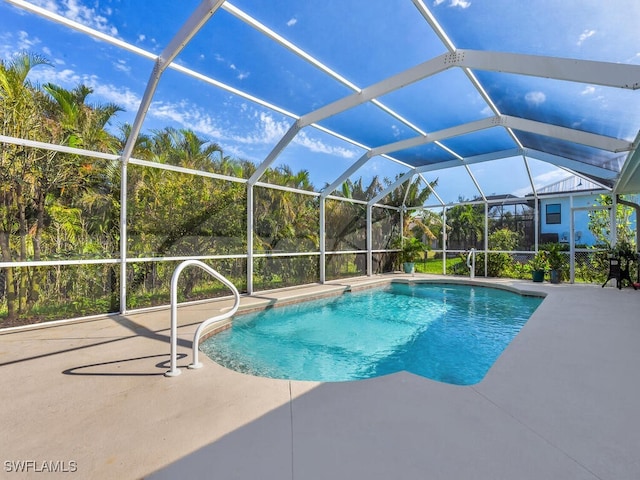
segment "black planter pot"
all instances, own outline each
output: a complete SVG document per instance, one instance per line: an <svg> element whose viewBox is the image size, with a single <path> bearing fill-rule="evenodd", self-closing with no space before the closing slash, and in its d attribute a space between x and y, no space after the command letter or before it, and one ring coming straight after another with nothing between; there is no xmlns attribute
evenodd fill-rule
<svg viewBox="0 0 640 480"><path fill-rule="evenodd" d="M543 282L544 280L545 271L543 270L534 270L530 273L532 273L532 278L533 282Z"/></svg>

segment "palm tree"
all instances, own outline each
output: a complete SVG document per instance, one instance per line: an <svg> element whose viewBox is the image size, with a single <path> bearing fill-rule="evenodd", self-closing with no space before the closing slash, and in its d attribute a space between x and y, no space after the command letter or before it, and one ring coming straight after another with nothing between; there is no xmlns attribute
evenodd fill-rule
<svg viewBox="0 0 640 480"><path fill-rule="evenodd" d="M83 234L75 246L75 254L87 251L99 251L103 255L110 256L116 248L119 204L119 169L116 161L86 158L77 155L57 152L48 152L39 164L34 176L34 192L36 217L34 239L34 258L39 259L46 211L55 206L58 210L66 208L71 212L79 208L83 213L81 220ZM82 84L70 90L49 83L42 86L47 95L43 109L46 113L46 127L53 143L107 153L117 153L119 145L118 138L107 130L110 121L122 108L115 104L90 104L86 101L93 90ZM110 272L112 295L115 288L115 272Z"/></svg>
<svg viewBox="0 0 640 480"><path fill-rule="evenodd" d="M389 193L385 200L387 204L401 208L422 207L426 202L430 196L432 191L437 185L438 180L436 179L423 188L420 187L421 182L421 178L416 176L413 180L405 182L401 186ZM434 239L435 235L432 230L434 219L433 213L427 210L422 210L422 216L412 215L403 215L402 235L406 237L410 237L412 229L421 232L430 239ZM387 183L392 183L388 180Z"/></svg>
<svg viewBox="0 0 640 480"><path fill-rule="evenodd" d="M450 231L449 237L452 243L451 247L456 248L469 248L470 245L478 247L477 242L481 240L484 230L484 208L481 206L468 204L466 205L457 205L449 209L447 213L447 218ZM465 201L461 197L458 202Z"/></svg>
<svg viewBox="0 0 640 480"><path fill-rule="evenodd" d="M82 83L70 91L54 84L48 83L42 87L53 99L52 119L56 122L58 128L52 127L52 132L60 144L110 153L116 153L119 145L118 139L107 131L107 126L111 120L123 108L114 103L100 104L90 104L86 102L87 98L94 90Z"/></svg>
<svg viewBox="0 0 640 480"><path fill-rule="evenodd" d="M35 150L15 145L3 145L0 155L0 210L2 214L0 221L0 254L3 261L12 261L11 236L19 233L19 260L24 261L27 256L27 238L28 234L27 211L32 188L31 182L33 169L37 167L41 154ZM0 61L0 133L7 136L29 139L38 139L42 130L41 113L38 109L38 91L27 78L33 67L49 64L45 58L34 54L20 53L8 61ZM25 268L17 280L12 269L6 269L5 285L7 293L8 320L15 320L19 312L26 308L27 296L27 272Z"/></svg>

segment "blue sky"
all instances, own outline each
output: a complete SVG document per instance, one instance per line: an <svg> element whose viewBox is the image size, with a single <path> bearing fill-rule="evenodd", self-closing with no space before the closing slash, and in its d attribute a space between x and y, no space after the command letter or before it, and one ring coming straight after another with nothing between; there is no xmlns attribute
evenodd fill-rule
<svg viewBox="0 0 640 480"><path fill-rule="evenodd" d="M365 87L447 51L410 0L336 0L324 2L235 0L234 5L359 87ZM433 0L425 3L457 48L492 50L640 64L640 35L635 24L640 16L640 2L633 0L598 1ZM251 28L226 9L220 9L176 59L177 64L241 90L293 114L302 115L352 93L350 89ZM132 122L153 65L150 60L99 41L1 1L0 6L0 59L22 50L44 54L53 64L34 71L32 81L57 83L69 89L82 82L94 88L93 102L114 102L125 108L113 124ZM226 154L260 163L294 121L288 116L169 69L161 80L143 128L144 132L168 126L190 128L222 146ZM640 106L636 92L534 78L482 72L477 76L503 113L526 116L544 121L633 140L640 124ZM36 5L158 55L199 3L195 0L139 2L133 1L33 0ZM487 104L458 68L429 78L379 99L427 132L491 116ZM363 154L363 149L314 128L305 128L275 163L308 170L317 189L334 179ZM370 104L327 119L320 124L372 148L417 135L414 130ZM470 166L485 194L506 193L524 194L530 190L522 160L517 158ZM477 191L466 173L459 168L424 175L429 180L439 177L438 192L445 202L476 195ZM483 146L509 144L508 135L493 129L446 141L446 146L465 156L482 152ZM354 176L369 179L373 175L393 177L407 168L378 156ZM566 173L532 160L531 169L538 186L554 182ZM440 158L448 155L443 150L429 146L397 154L396 158Z"/></svg>

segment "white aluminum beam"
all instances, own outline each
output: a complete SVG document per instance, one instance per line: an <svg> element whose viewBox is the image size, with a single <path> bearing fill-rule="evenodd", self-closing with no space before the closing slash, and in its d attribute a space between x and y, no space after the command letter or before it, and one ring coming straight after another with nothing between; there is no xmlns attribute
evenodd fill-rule
<svg viewBox="0 0 640 480"><path fill-rule="evenodd" d="M270 165L275 161L278 156L295 137L301 128L298 121L293 123L293 124L267 156L248 180L249 185L253 185L258 182L261 177Z"/></svg>
<svg viewBox="0 0 640 480"><path fill-rule="evenodd" d="M439 23L432 14L430 10L425 5L422 0L413 0L414 5L429 24L436 34L440 39L449 51L453 51L457 48L455 46Z"/></svg>
<svg viewBox="0 0 640 480"><path fill-rule="evenodd" d="M354 91L361 90L357 86L312 56L266 26L241 10L229 2L225 2L222 8L229 13L258 31L270 39L278 43L322 71Z"/></svg>
<svg viewBox="0 0 640 480"><path fill-rule="evenodd" d="M416 171L420 173L430 172L467 165L475 164L495 160L523 155L528 158L531 158L550 163L559 167L565 167L588 176L593 176L608 179L612 179L617 176L617 172L593 165L532 149L520 149L517 148L493 152L464 158L463 163L457 159L416 167Z"/></svg>
<svg viewBox="0 0 640 480"><path fill-rule="evenodd" d="M470 169L468 164L465 164L464 167L467 173L471 179L479 193L479 194L484 202L488 201L487 200L485 195L477 180Z"/></svg>
<svg viewBox="0 0 640 480"><path fill-rule="evenodd" d="M354 173L366 163L371 157L370 152L368 152L363 155L355 162L342 174L331 184L325 188L322 192L321 197L325 198L335 191L340 185L344 182Z"/></svg>
<svg viewBox="0 0 640 480"><path fill-rule="evenodd" d="M121 157L119 155L104 153L60 145L37 141L1 135L0 136L0 143L5 143L52 151L79 155L93 158L97 158L109 160L117 160Z"/></svg>
<svg viewBox="0 0 640 480"><path fill-rule="evenodd" d="M606 62L510 53L459 49L456 53L456 61L454 66L483 70L509 73L568 81L586 84L613 87L636 90L640 87L640 65L625 64Z"/></svg>
<svg viewBox="0 0 640 480"><path fill-rule="evenodd" d="M372 205L368 204L366 208L366 267L366 273L369 277L373 275L372 254Z"/></svg>
<svg viewBox="0 0 640 480"><path fill-rule="evenodd" d="M408 180L410 180L416 173L415 169L411 171L407 172L400 177L394 182L392 183L380 193L372 199L367 202L368 205L374 205L392 191Z"/></svg>
<svg viewBox="0 0 640 480"><path fill-rule="evenodd" d="M158 57L157 58L147 84L127 141L123 151L123 161L127 162L132 153L143 123L158 85L160 78L166 69L180 52L207 21L224 2L224 0L203 0L194 11Z"/></svg>
<svg viewBox="0 0 640 480"><path fill-rule="evenodd" d="M498 117L490 117L464 124L423 135L414 137L382 146L377 147L371 150L371 156L381 155L414 147L450 138L501 125Z"/></svg>
<svg viewBox="0 0 640 480"><path fill-rule="evenodd" d="M527 157L523 154L522 157L528 178L534 196L537 200L538 194L537 196L537 191L533 177Z"/></svg>
<svg viewBox="0 0 640 480"><path fill-rule="evenodd" d="M423 175L422 172L418 173L418 174L427 187L440 203L442 205L446 204L445 203L434 188L431 185Z"/></svg>
<svg viewBox="0 0 640 480"><path fill-rule="evenodd" d="M252 184L247 184L247 226L246 224L247 232L247 263L246 267L247 293L252 296L253 293L253 275L254 271L253 267L254 251L254 188Z"/></svg>
<svg viewBox="0 0 640 480"><path fill-rule="evenodd" d="M630 152L622 168L619 178L614 187L614 192L618 194L633 193L638 193L640 190L640 169L640 153L637 149L632 152ZM640 131L635 139L634 144L639 146L640 138Z"/></svg>
<svg viewBox="0 0 640 480"><path fill-rule="evenodd" d="M121 203L120 222L120 256L122 261L120 271L120 313L126 313L127 286L126 282L127 274L126 269L127 247L128 243L127 236L127 164L132 154L143 123L162 74L188 42L224 2L224 0L203 0L190 16L160 55L156 60L148 81L133 124L125 145L121 159L121 190L120 199Z"/></svg>
<svg viewBox="0 0 640 480"><path fill-rule="evenodd" d="M523 151L521 149L513 148L515 149L510 149L482 154L464 158L462 161L455 159L442 162L438 162L417 167L416 170L421 173L435 171L479 163L522 155Z"/></svg>
<svg viewBox="0 0 640 480"><path fill-rule="evenodd" d="M81 24L26 1L20 0L5 0L15 6L31 12L77 31L91 36L100 40L128 51L152 60L156 60L156 55L104 33Z"/></svg>
<svg viewBox="0 0 640 480"><path fill-rule="evenodd" d="M225 3L222 8L270 39L276 42L296 55L355 92L360 92L361 88L333 70L320 61L291 42L275 32L257 20L228 2ZM373 99L372 103L415 131L420 134L425 134L422 130L414 124L378 100Z"/></svg>
<svg viewBox="0 0 640 480"><path fill-rule="evenodd" d="M550 163L559 167L565 167L569 169L589 176L593 176L605 179L614 180L619 174L615 171L578 161L541 151L532 149L525 149L524 153L527 157Z"/></svg>
<svg viewBox="0 0 640 480"><path fill-rule="evenodd" d="M317 122L396 90L420 80L451 68L456 61L451 57L456 55L446 53L434 58L370 86L365 88L360 91L329 104L316 110L304 115L300 119L301 125L306 126Z"/></svg>
<svg viewBox="0 0 640 480"><path fill-rule="evenodd" d="M441 55L386 79L349 96L302 116L300 120L302 126L309 125L356 106L453 67L470 68L511 73L606 86L635 89L640 88L640 65L622 64L541 56L470 50L458 50Z"/></svg>
<svg viewBox="0 0 640 480"><path fill-rule="evenodd" d="M633 143L615 138L560 126L550 124L512 116L502 115L500 118L506 127L555 138L612 152L618 152L629 151L634 148Z"/></svg>
<svg viewBox="0 0 640 480"><path fill-rule="evenodd" d="M313 197L320 197L321 193L309 190L305 190L287 186L267 183L261 182L255 182L254 186L266 188L276 190L289 192L297 194L305 195Z"/></svg>
<svg viewBox="0 0 640 480"><path fill-rule="evenodd" d="M500 126L506 128L512 128L568 141L604 150L615 152L628 151L634 148L633 143L615 138L525 119L503 115L482 119L431 133L427 135L419 136L377 147L371 150L370 155L372 156L390 153L470 133L484 129Z"/></svg>

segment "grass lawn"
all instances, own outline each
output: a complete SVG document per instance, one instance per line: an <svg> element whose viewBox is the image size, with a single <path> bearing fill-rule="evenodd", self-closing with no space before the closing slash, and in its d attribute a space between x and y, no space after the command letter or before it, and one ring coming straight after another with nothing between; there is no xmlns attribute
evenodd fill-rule
<svg viewBox="0 0 640 480"><path fill-rule="evenodd" d="M425 260L416 262L415 267L417 273L442 274L442 258L430 258ZM447 272L452 272L453 265L463 262L461 258L447 258L446 262L446 266Z"/></svg>

